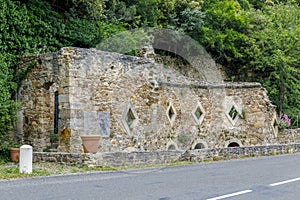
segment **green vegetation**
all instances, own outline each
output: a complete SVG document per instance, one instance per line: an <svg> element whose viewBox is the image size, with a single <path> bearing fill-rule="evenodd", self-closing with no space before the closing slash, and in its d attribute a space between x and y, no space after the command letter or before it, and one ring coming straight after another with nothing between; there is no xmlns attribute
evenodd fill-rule
<svg viewBox="0 0 300 200"><path fill-rule="evenodd" d="M16 165L0 165L0 180L3 179L12 179L30 177L48 176L53 175L63 175L75 173L81 173L97 171L111 171L115 170L114 168L98 166L93 167L83 166L68 166L60 164L50 163L34 163L33 166L33 170L31 174L20 174L19 171L19 167Z"/></svg>
<svg viewBox="0 0 300 200"><path fill-rule="evenodd" d="M200 43L211 55L216 61L224 66L228 75L228 81L258 81L266 88L273 103L277 105L277 113L284 113L293 116L300 114L300 86L299 82L300 50L300 0L171 0L167 1L161 0L75 0L63 1L41 0L0 0L0 137L0 159L7 156L10 143L8 133L12 129L18 104L14 101L17 88L22 80L22 76L16 76L16 67L20 56L25 55L41 54L50 51L56 51L64 46L91 47L96 47L100 42L116 33L142 27L148 27L169 28L187 34Z"/></svg>
<svg viewBox="0 0 300 200"><path fill-rule="evenodd" d="M25 55L41 54L50 51L56 51L64 46L93 47L103 39L110 36L116 32L124 30L121 25L116 24L112 24L106 21L100 20L89 20L85 18L79 18L78 16L82 10L77 12L69 5L50 5L47 1L33 0L22 1L0 0L0 91L0 160L5 160L8 155L8 150L12 143L9 139L8 135L10 130L12 130L16 117L17 104L14 100L17 87L20 83L22 77L16 76L16 67L20 56Z"/></svg>
<svg viewBox="0 0 300 200"><path fill-rule="evenodd" d="M4 167L0 168L0 179L13 179L27 177L45 176L47 176L52 175L49 172L44 169L42 170L38 170L34 169L32 174L20 174L19 172L19 168L16 166L12 166L10 167Z"/></svg>
<svg viewBox="0 0 300 200"><path fill-rule="evenodd" d="M175 161L171 163L162 164L142 165L129 166L117 167L116 168L104 166L87 166L83 165L77 166L70 166L61 164L53 163L33 163L33 170L32 174L20 174L19 171L18 165L14 164L15 165L7 164L0 164L0 179L11 179L31 177L47 176L54 175L64 175L76 173L81 173L98 172L105 171L126 170L133 169L150 168L169 167L186 165L190 164L194 164L196 162L179 161Z"/></svg>

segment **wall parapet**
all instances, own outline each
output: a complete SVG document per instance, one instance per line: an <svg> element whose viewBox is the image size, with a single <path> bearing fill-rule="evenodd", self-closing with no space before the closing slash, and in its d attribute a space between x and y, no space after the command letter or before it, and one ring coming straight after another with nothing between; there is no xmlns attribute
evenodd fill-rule
<svg viewBox="0 0 300 200"><path fill-rule="evenodd" d="M203 149L183 151L153 151L141 152L143 151L135 152L109 152L93 154L68 153L52 152L51 153L45 152L34 152L33 158L34 162L54 162L69 165L83 165L106 166L114 167L127 166L162 164L172 163L180 161L202 162L211 161L235 159L250 157L268 156L295 153L300 153L300 143L295 143L293 144L285 144L262 146L235 147L231 148Z"/></svg>

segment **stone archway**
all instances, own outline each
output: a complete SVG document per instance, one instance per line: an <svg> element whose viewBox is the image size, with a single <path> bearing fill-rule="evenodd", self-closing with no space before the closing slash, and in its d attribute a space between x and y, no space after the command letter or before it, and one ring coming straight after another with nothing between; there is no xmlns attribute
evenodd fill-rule
<svg viewBox="0 0 300 200"><path fill-rule="evenodd" d="M240 140L236 139L232 139L230 140L226 143L225 147L239 147L243 146Z"/></svg>
<svg viewBox="0 0 300 200"><path fill-rule="evenodd" d="M176 150L176 149L175 145L172 144L168 146L168 151L175 150Z"/></svg>
<svg viewBox="0 0 300 200"><path fill-rule="evenodd" d="M229 143L227 147L240 147L240 145L239 144L235 142L231 142L230 145Z"/></svg>
<svg viewBox="0 0 300 200"><path fill-rule="evenodd" d="M196 145L194 149L204 149L205 148L204 144L200 143L196 144Z"/></svg>
<svg viewBox="0 0 300 200"><path fill-rule="evenodd" d="M171 142L168 142L166 146L167 148L166 149L167 151L178 150L178 146L177 145L174 141L169 141Z"/></svg>
<svg viewBox="0 0 300 200"><path fill-rule="evenodd" d="M192 148L193 149L203 149L208 148L208 147L207 143L203 140L199 139L201 140L197 140L193 143Z"/></svg>

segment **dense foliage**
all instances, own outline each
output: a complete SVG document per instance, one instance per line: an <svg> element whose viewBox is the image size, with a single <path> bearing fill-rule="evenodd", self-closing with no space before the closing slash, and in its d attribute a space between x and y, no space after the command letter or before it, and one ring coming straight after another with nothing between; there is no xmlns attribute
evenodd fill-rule
<svg viewBox="0 0 300 200"><path fill-rule="evenodd" d="M278 107L278 111L290 114L299 114L299 109L300 101L299 97L300 93L299 89L300 67L300 14L299 6L294 4L277 4L270 7L265 8L264 12L256 13L252 12L252 16L254 16L254 22L250 30L251 36L250 40L254 41L252 47L257 49L256 53L248 64L255 73L254 80L262 83L267 89L272 100Z"/></svg>
<svg viewBox="0 0 300 200"><path fill-rule="evenodd" d="M15 117L16 104L13 99L18 84L21 80L15 76L15 68L19 56L26 54L37 54L49 51L55 51L64 46L94 47L104 39L109 37L115 33L141 27L149 27L168 28L188 34L206 48L207 50L217 62L225 66L230 81L259 81L267 88L271 99L278 109L278 113L285 113L289 115L300 115L299 102L300 32L300 0L294 0L155 0L74 0L64 1L42 0L0 0L0 140L0 148L6 143L7 133L12 127Z"/></svg>
<svg viewBox="0 0 300 200"><path fill-rule="evenodd" d="M206 12L205 24L198 40L202 43L215 59L218 62L225 66L229 76L229 80L238 81L256 81L261 82L268 91L272 101L277 107L278 113L285 113L291 116L299 115L300 96L299 89L300 61L299 57L300 53L300 12L299 1L266 1L263 4L262 1L230 0L220 1L222 0L208 0L204 2L203 8Z"/></svg>
<svg viewBox="0 0 300 200"><path fill-rule="evenodd" d="M17 104L14 100L17 87L21 81L19 77L15 77L16 73L15 69L17 64L18 59L21 55L36 54L44 53L48 51L55 51L64 46L92 47L104 38L108 37L116 32L124 30L121 25L116 24L112 24L106 21L100 20L90 20L78 17L76 12L70 8L68 12L63 9L59 9L60 12L56 12L54 8L46 1L34 0L22 1L0 0L0 90L0 155L7 155L7 150L12 143L9 139L8 134L13 127L16 117Z"/></svg>

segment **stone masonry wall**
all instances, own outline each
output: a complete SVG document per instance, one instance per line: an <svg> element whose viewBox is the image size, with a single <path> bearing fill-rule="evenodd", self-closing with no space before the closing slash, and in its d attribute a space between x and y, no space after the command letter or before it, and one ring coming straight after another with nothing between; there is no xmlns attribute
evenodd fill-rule
<svg viewBox="0 0 300 200"><path fill-rule="evenodd" d="M20 142L34 146L34 149L40 151L51 146L50 139L50 135L54 133L54 116L55 92L58 92L60 96L59 103L60 125L63 126L58 128L64 131L64 126L68 126L70 119L69 87L69 69L68 65L73 62L69 62L67 53L63 54L49 53L47 54L34 57L25 57L20 64L19 69L23 74L25 71L25 79L23 81L18 93L18 100L22 103L22 107L19 118L20 118L16 137L17 137ZM62 141L70 139L67 137L61 137Z"/></svg>
<svg viewBox="0 0 300 200"><path fill-rule="evenodd" d="M41 150L42 147L50 146L50 133L53 133L53 115L50 114L53 113L54 95L55 89L52 84L59 84L58 77L59 76L58 72L59 68L57 63L56 54L51 53L41 57L24 57L19 67L20 71L27 73L26 78L23 82L18 94L18 99L22 102L21 118L21 126L18 126L18 141L32 145L37 149Z"/></svg>
<svg viewBox="0 0 300 200"><path fill-rule="evenodd" d="M300 141L300 130L299 128L297 129L288 129L280 130L277 135L278 141L278 143L282 144L286 144L297 143Z"/></svg>
<svg viewBox="0 0 300 200"><path fill-rule="evenodd" d="M34 162L53 162L61 164L70 165L106 166L114 167L159 164L174 163L180 161L200 162L213 161L232 159L239 159L247 157L269 156L292 153L300 153L300 143L297 144L277 145L242 147L209 149L205 149L182 151L166 151L130 152L132 153L124 152L111 152L92 154L66 153L54 153L34 152L33 159Z"/></svg>
<svg viewBox="0 0 300 200"><path fill-rule="evenodd" d="M19 94L19 98L23 104L23 138L37 150L41 151L49 145L49 134L53 133L54 99L54 92L58 92L59 106L59 142L58 151L77 153L82 151L80 135L89 134L102 135L99 147L99 152L139 151L160 150L187 150L197 148L215 148L226 147L230 144L237 144L241 146L275 144L279 142L277 137L275 108L268 99L265 89L259 83L216 83L200 82L184 76L165 66L155 63L150 59L135 57L89 49L69 48L62 48L59 52L41 56L27 75Z"/></svg>

